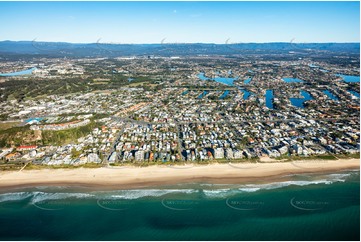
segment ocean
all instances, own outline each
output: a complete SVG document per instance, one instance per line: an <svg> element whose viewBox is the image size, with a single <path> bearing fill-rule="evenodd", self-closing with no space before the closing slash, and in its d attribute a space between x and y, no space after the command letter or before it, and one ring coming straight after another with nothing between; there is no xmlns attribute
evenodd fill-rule
<svg viewBox="0 0 361 242"><path fill-rule="evenodd" d="M282 178L278 181L260 181L256 183L228 184L193 183L143 189L102 191L79 187L38 187L0 192L0 240L7 240L360 240L360 171L348 171L335 174L313 174L291 175Z"/></svg>

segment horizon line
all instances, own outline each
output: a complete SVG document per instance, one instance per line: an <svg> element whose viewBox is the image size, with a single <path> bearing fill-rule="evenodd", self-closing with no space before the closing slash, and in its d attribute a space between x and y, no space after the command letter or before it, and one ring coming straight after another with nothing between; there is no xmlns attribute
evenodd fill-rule
<svg viewBox="0 0 361 242"><path fill-rule="evenodd" d="M331 42L333 41L327 42L296 42L290 41L286 42L282 41L262 42L241 42L227 43L226 44L227 40L223 43L201 42L169 42L163 43L164 39L163 38L160 42L152 43L128 43L106 42L99 42L99 38L98 41L94 42L78 42L56 41L34 41L37 39L32 39L34 40L0 40L0 42L28 42L49 43L56 43L77 44L94 44L105 45L103 44L110 45L153 45L157 44L162 45L177 45L198 44L203 44L224 45L246 44L270 44L279 43L300 44L360 44L360 42Z"/></svg>

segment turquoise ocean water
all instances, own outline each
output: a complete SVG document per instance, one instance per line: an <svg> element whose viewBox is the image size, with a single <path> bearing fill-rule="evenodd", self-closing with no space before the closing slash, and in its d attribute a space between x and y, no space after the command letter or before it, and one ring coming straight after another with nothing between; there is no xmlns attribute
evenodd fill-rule
<svg viewBox="0 0 361 242"><path fill-rule="evenodd" d="M359 240L360 228L360 178L359 171L348 171L335 174L309 175L294 175L284 177L278 181L223 185L200 183L196 183L131 190L93 191L79 187L38 187L9 191L2 191L0 195L0 240Z"/></svg>

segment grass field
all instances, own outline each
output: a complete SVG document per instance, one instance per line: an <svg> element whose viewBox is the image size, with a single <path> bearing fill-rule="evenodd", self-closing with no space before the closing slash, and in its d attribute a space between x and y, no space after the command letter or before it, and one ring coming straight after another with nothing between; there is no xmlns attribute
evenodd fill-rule
<svg viewBox="0 0 361 242"><path fill-rule="evenodd" d="M22 122L0 122L0 130L5 130L11 128L15 126L17 126Z"/></svg>

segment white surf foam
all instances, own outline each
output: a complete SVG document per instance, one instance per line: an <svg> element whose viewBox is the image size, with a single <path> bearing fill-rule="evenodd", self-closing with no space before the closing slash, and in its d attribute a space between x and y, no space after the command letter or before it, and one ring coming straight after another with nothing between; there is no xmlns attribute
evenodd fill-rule
<svg viewBox="0 0 361 242"><path fill-rule="evenodd" d="M189 194L197 192L197 190L193 189L140 189L136 190L121 190L110 192L105 193L107 194L98 194L96 195L102 198L117 199L136 199L144 197L160 197L164 195L171 194L182 193Z"/></svg>
<svg viewBox="0 0 361 242"><path fill-rule="evenodd" d="M263 184L251 184L241 185L237 188L233 189L225 189L203 190L203 191L206 196L210 198L223 198L237 194L242 193L247 193L256 192L262 190L268 190L277 189L290 186L306 186L310 185L323 184L327 185L332 184L335 182L345 182L347 177L351 174L329 174L326 179L312 180L303 180L275 182L271 183Z"/></svg>
<svg viewBox="0 0 361 242"><path fill-rule="evenodd" d="M53 200L63 200L71 198L82 199L86 198L90 198L94 197L94 195L87 193L54 193L38 192L34 192L34 196L32 197L31 202L32 204L37 203L44 201Z"/></svg>
<svg viewBox="0 0 361 242"><path fill-rule="evenodd" d="M322 176L315 180L308 180L308 178L312 179L312 177L308 177L307 180L284 181L262 184L252 184L238 185L232 184L230 188L214 188L211 186L207 189L147 189L125 190L106 191L88 192L47 192L43 191L23 192L16 192L0 194L0 203L11 201L19 201L29 199L32 204L48 200L73 199L137 199L145 197L160 197L169 194L195 194L203 192L204 195L209 198L222 198L241 193L250 193L262 190L269 190L292 186L304 186L318 184L331 184L335 182L345 182L348 177L352 175L352 173L340 173L338 174L330 174ZM205 186L206 188L206 184L201 184Z"/></svg>
<svg viewBox="0 0 361 242"><path fill-rule="evenodd" d="M10 193L0 194L0 204L1 202L16 201L23 200L32 196L33 196L33 193L31 192L13 192L15 193Z"/></svg>

